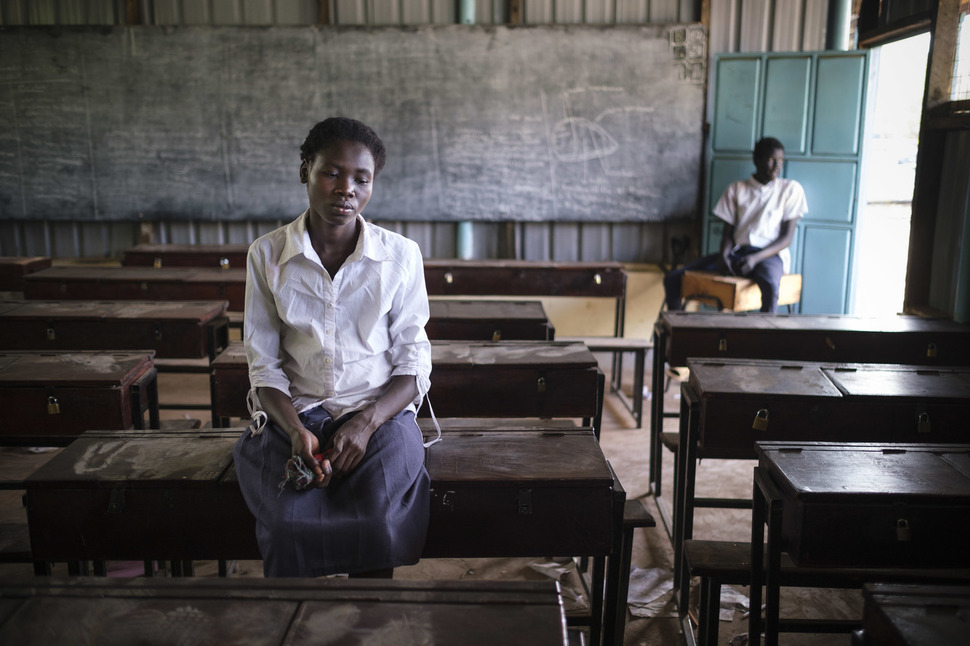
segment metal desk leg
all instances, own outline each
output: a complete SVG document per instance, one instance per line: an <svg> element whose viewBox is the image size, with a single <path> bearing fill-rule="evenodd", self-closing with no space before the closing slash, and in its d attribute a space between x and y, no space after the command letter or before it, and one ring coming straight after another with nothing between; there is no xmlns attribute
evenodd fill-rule
<svg viewBox="0 0 970 646"><path fill-rule="evenodd" d="M778 646L779 621L781 540L782 499L769 475L757 466L754 470L751 555L752 573L750 595L749 642L758 643L763 628L766 646ZM765 618L762 625L760 610L763 583L765 590ZM764 537L767 524L767 556L766 558ZM757 636L753 642L751 635Z"/></svg>
<svg viewBox="0 0 970 646"><path fill-rule="evenodd" d="M663 389L664 367L666 356L666 333L655 323L653 333L653 366L651 378L651 394L649 477L649 484L655 497L659 497L661 493L661 484L662 446L660 442L660 435L663 425Z"/></svg>
<svg viewBox="0 0 970 646"><path fill-rule="evenodd" d="M674 589L678 591L678 610L681 617L686 616L689 610L690 580L683 550L683 544L685 540L692 538L693 514L693 500L695 487L697 428L699 421L699 402L692 387L688 382L683 382L681 388L680 447L677 455L678 465L675 470L677 479L673 494L673 533L672 540L674 551Z"/></svg>
<svg viewBox="0 0 970 646"><path fill-rule="evenodd" d="M614 472L613 474L613 532L611 551L607 561L606 584L606 592L604 609L602 642L604 646L622 646L626 608L625 601L627 597L630 566L630 558L626 550L632 550L632 541L627 545L624 529L624 511L626 500L626 493Z"/></svg>

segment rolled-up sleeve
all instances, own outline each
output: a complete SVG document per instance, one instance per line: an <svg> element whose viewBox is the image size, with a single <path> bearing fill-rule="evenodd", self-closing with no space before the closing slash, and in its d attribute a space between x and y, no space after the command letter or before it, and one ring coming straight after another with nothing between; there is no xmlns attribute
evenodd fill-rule
<svg viewBox="0 0 970 646"><path fill-rule="evenodd" d="M405 375L412 375L416 377L419 395L414 402L417 407L430 388L431 360L431 346L425 330L429 317L429 306L424 274L423 260L419 248L413 242L407 246L407 254L399 261L402 263L401 274L403 278L393 298L390 321L392 376Z"/></svg>
<svg viewBox="0 0 970 646"><path fill-rule="evenodd" d="M261 247L254 244L249 250L247 258L247 277L245 293L244 342L248 361L250 385L252 389L263 387L272 387L290 395L290 382L283 369L280 354L280 334L281 322L273 292L270 286L267 272L278 272L279 268L273 260L266 257L270 252L269 244Z"/></svg>

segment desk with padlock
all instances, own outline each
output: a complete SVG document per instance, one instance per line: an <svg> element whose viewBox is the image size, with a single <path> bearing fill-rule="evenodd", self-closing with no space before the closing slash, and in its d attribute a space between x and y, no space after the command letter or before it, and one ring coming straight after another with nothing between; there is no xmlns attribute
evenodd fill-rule
<svg viewBox="0 0 970 646"><path fill-rule="evenodd" d="M751 500L695 497L694 488L697 462L702 459L755 459L755 441L870 442L918 443L933 442L970 442L966 420L970 412L970 367L939 368L885 364L852 364L732 359L689 359L690 379L681 386L680 446L676 474L673 517L674 575L681 611L686 612L689 587L683 555L683 541L693 538L694 509L699 507L750 508Z"/></svg>

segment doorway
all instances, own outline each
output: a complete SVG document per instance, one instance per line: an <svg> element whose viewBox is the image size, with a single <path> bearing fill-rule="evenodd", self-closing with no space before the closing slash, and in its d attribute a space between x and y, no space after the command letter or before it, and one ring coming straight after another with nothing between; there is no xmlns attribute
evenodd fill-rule
<svg viewBox="0 0 970 646"><path fill-rule="evenodd" d="M874 48L871 55L874 65L869 87L868 127L865 137L855 257L855 273L850 313L865 316L893 315L902 312L904 295L918 140L930 38L929 32Z"/></svg>

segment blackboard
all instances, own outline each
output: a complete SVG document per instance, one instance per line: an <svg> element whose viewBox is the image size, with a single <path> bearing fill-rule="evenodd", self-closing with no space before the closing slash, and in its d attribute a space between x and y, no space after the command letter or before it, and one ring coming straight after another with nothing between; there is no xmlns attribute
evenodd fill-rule
<svg viewBox="0 0 970 646"><path fill-rule="evenodd" d="M298 149L313 122L330 115L353 116L372 126L386 142L389 158L365 215L382 220L654 221L694 214L700 165L706 55L701 25L509 27L454 25L374 28L284 27L280 28L144 27L54 29L0 28L0 219L108 220L182 218L207 220L290 219L306 208L306 193L298 178Z"/></svg>

